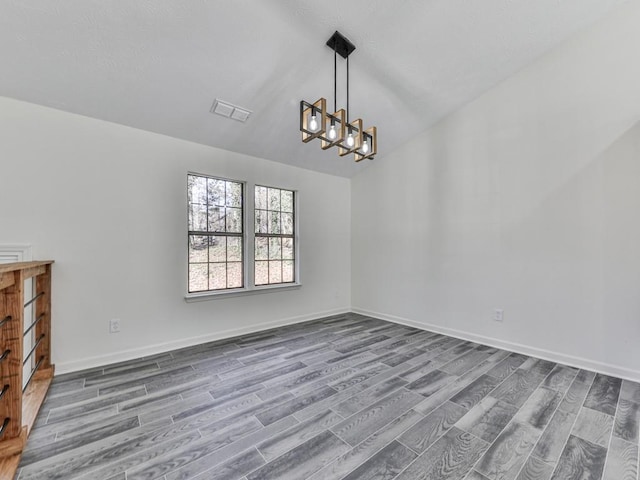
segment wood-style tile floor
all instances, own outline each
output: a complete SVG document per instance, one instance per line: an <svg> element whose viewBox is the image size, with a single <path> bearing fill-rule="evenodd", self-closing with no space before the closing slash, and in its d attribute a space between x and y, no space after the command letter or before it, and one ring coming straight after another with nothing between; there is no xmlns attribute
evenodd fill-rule
<svg viewBox="0 0 640 480"><path fill-rule="evenodd" d="M147 480L209 479L278 480L386 479L465 480L638 480L638 427L640 423L640 384L354 314L347 314L185 349L125 363L56 377L24 453L18 479Z"/></svg>

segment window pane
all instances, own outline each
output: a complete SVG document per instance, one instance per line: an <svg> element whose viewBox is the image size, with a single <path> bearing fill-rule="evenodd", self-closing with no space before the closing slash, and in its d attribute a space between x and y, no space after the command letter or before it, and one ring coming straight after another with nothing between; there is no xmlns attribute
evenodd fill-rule
<svg viewBox="0 0 640 480"><path fill-rule="evenodd" d="M226 263L209 263L209 289L225 289L227 281L226 278Z"/></svg>
<svg viewBox="0 0 640 480"><path fill-rule="evenodd" d="M215 236L210 238L209 247L209 262L226 262L226 238L223 236Z"/></svg>
<svg viewBox="0 0 640 480"><path fill-rule="evenodd" d="M268 260L268 238L264 237L255 237L255 260Z"/></svg>
<svg viewBox="0 0 640 480"><path fill-rule="evenodd" d="M255 188L255 208L258 209L266 210L268 205L267 200L267 187L257 186Z"/></svg>
<svg viewBox="0 0 640 480"><path fill-rule="evenodd" d="M237 207L242 207L242 184L235 182L226 182L226 206Z"/></svg>
<svg viewBox="0 0 640 480"><path fill-rule="evenodd" d="M208 271L208 266L205 262L205 264L189 264L189 292L207 291L208 287L208 283L207 279Z"/></svg>
<svg viewBox="0 0 640 480"><path fill-rule="evenodd" d="M194 204L190 204L188 211L188 231L207 231L207 209L206 205Z"/></svg>
<svg viewBox="0 0 640 480"><path fill-rule="evenodd" d="M232 262L227 264L227 288L240 288L243 286L242 281L242 264L239 262Z"/></svg>
<svg viewBox="0 0 640 480"><path fill-rule="evenodd" d="M208 201L210 205L217 206L225 206L225 181L223 180L208 178Z"/></svg>
<svg viewBox="0 0 640 480"><path fill-rule="evenodd" d="M268 210L280 211L280 189L268 188Z"/></svg>
<svg viewBox="0 0 640 480"><path fill-rule="evenodd" d="M255 284L274 284L294 281L295 270L294 239L280 237L284 235L294 236L295 232L294 206L295 198L293 191L276 188L256 186L254 191L255 197L255 232L264 235L264 237L255 237ZM286 271L282 270L285 266L282 259L286 259ZM270 260L266 265L264 260Z"/></svg>
<svg viewBox="0 0 640 480"><path fill-rule="evenodd" d="M207 179L204 177L189 175L188 178L188 201L191 205L193 203L200 204L207 204Z"/></svg>
<svg viewBox="0 0 640 480"><path fill-rule="evenodd" d="M242 210L238 208L226 208L226 231L232 233L242 233Z"/></svg>
<svg viewBox="0 0 640 480"><path fill-rule="evenodd" d="M269 283L282 283L282 261L269 261Z"/></svg>
<svg viewBox="0 0 640 480"><path fill-rule="evenodd" d="M269 260L278 260L282 258L281 247L281 238L269 238Z"/></svg>
<svg viewBox="0 0 640 480"><path fill-rule="evenodd" d="M188 174L188 244L189 274L188 283L190 292L196 291L219 290L230 288L241 288L244 284L244 251L242 233L244 229L243 204L243 184L240 182ZM213 233L215 235L195 235L200 231ZM268 218L265 217L265 227L268 228ZM265 189L265 206L266 202L267 191Z"/></svg>
<svg viewBox="0 0 640 480"><path fill-rule="evenodd" d="M293 201L293 191L283 190L281 192L281 210L284 212L288 212L293 213L294 202Z"/></svg>
<svg viewBox="0 0 640 480"><path fill-rule="evenodd" d="M293 282L294 280L294 262L292 261L284 261L283 264L282 282Z"/></svg>
<svg viewBox="0 0 640 480"><path fill-rule="evenodd" d="M209 241L208 236L189 235L189 263L196 263L198 262L205 263L208 261L207 249Z"/></svg>
<svg viewBox="0 0 640 480"><path fill-rule="evenodd" d="M293 239L289 238L285 238L283 239L282 240L282 258L285 259L290 260L294 259L294 243Z"/></svg>
<svg viewBox="0 0 640 480"><path fill-rule="evenodd" d="M213 206L209 207L208 216L208 231L213 232L225 232L225 226L224 207Z"/></svg>
<svg viewBox="0 0 640 480"><path fill-rule="evenodd" d="M271 233L278 234L281 232L280 221L280 215L282 215L278 212L274 212L268 211L269 217L269 229L268 233Z"/></svg>
<svg viewBox="0 0 640 480"><path fill-rule="evenodd" d="M282 234L291 235L293 235L294 231L293 218L293 214L289 213L282 213L281 215L282 227Z"/></svg>
<svg viewBox="0 0 640 480"><path fill-rule="evenodd" d="M227 261L231 262L235 261L242 262L242 237L227 237Z"/></svg>
<svg viewBox="0 0 640 480"><path fill-rule="evenodd" d="M255 224L256 222L255 231L257 233L268 233L268 226L267 228L268 220L268 215L266 211L256 210L255 215Z"/></svg>
<svg viewBox="0 0 640 480"><path fill-rule="evenodd" d="M268 272L268 261L255 261L255 285L261 285L268 284L269 279Z"/></svg>

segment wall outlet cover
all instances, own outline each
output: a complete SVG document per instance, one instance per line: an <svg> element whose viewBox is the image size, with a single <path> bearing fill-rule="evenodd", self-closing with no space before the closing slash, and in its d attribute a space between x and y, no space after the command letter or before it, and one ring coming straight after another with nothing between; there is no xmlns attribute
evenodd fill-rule
<svg viewBox="0 0 640 480"><path fill-rule="evenodd" d="M111 319L109 323L109 332L112 333L119 333L120 331L120 319Z"/></svg>

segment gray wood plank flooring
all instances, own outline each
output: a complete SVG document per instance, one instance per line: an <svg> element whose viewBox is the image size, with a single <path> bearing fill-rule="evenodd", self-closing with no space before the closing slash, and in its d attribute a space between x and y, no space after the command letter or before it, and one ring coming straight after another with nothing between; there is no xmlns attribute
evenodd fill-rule
<svg viewBox="0 0 640 480"><path fill-rule="evenodd" d="M377 479L418 480L638 480L640 413L640 384L356 314L344 314L56 377L31 434L18 473L17 480L290 480Z"/></svg>

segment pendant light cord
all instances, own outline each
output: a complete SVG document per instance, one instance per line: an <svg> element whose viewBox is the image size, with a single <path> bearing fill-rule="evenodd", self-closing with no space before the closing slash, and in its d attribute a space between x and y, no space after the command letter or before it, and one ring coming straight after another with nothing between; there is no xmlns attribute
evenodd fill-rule
<svg viewBox="0 0 640 480"><path fill-rule="evenodd" d="M351 122L350 121L349 110L349 58L348 55L346 59L347 73L347 113L347 123Z"/></svg>
<svg viewBox="0 0 640 480"><path fill-rule="evenodd" d="M337 47L335 43L334 44L334 112L337 112Z"/></svg>

